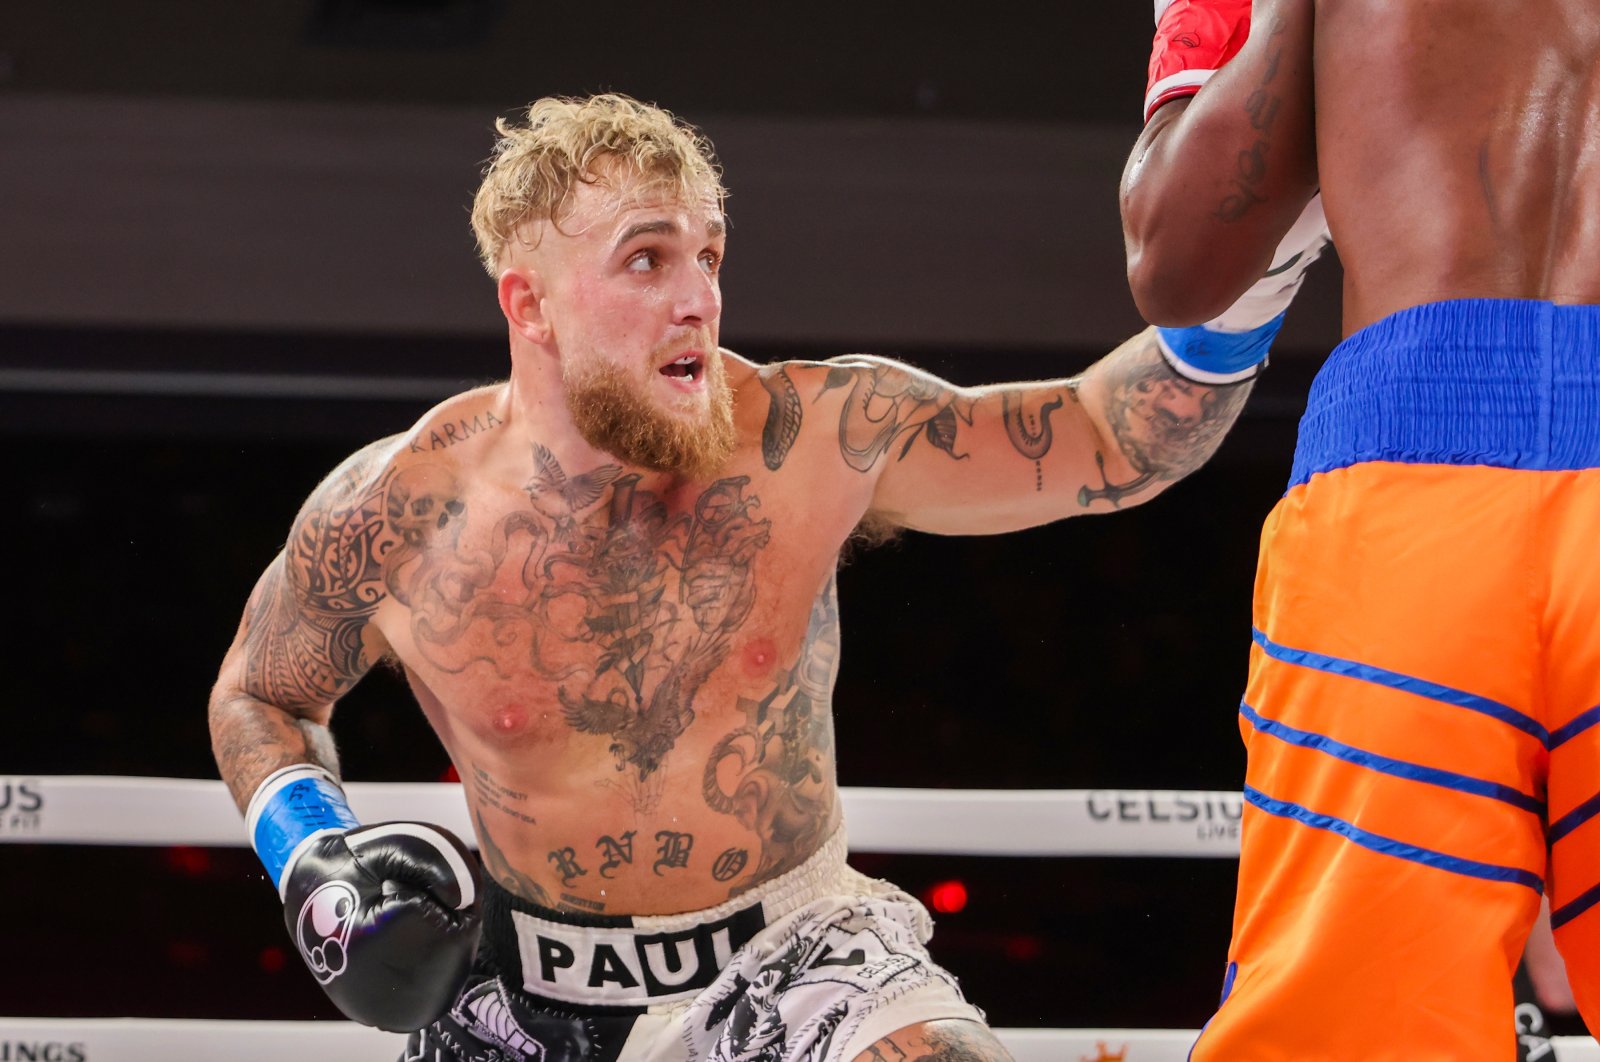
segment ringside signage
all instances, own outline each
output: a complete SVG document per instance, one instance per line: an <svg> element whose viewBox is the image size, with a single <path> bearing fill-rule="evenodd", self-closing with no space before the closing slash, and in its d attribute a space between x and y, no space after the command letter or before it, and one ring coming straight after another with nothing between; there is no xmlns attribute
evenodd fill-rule
<svg viewBox="0 0 1600 1062"><path fill-rule="evenodd" d="M88 1062L89 1055L83 1042L20 1040L0 1039L0 1062Z"/></svg>
<svg viewBox="0 0 1600 1062"><path fill-rule="evenodd" d="M1192 848L1198 854L1238 854L1244 805L1242 794L1229 792L1155 790L1089 790L1084 793L1084 811L1090 828L1103 830L1111 829L1120 834L1148 834L1153 847L1158 840Z"/></svg>
<svg viewBox="0 0 1600 1062"><path fill-rule="evenodd" d="M38 778L0 777L0 837L22 839L41 834L45 801L45 788ZM10 1057L0 1053L0 1062L13 1062ZM9 1045L0 1044L0 1050L9 1049Z"/></svg>

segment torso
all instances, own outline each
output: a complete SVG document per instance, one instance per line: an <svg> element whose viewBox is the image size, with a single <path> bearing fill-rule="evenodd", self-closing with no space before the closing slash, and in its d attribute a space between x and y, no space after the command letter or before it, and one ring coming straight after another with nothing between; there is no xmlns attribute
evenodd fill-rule
<svg viewBox="0 0 1600 1062"><path fill-rule="evenodd" d="M381 566L384 599L372 616L463 780L485 867L502 886L548 908L597 913L665 913L710 907L801 864L839 825L831 725L831 693L839 655L839 625L833 578L840 548L870 503L870 480L847 470L827 430L796 439L775 470L762 442L769 395L748 364L732 372L741 445L718 480L688 483L603 462L585 468L537 446L537 433L513 423L502 390L487 388L448 401L388 449L380 494L387 531Z"/></svg>
<svg viewBox="0 0 1600 1062"><path fill-rule="evenodd" d="M1537 298L1565 302L1600 302L1600 33L1600 0L1416 0L1318 0L1315 38L1318 162L1325 208L1345 269L1345 328L1347 333L1407 306L1452 297Z"/></svg>

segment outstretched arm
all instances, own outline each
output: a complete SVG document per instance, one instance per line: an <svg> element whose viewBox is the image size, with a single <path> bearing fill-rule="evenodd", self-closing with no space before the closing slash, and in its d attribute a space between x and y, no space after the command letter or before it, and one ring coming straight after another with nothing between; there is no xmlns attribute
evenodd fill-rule
<svg viewBox="0 0 1600 1062"><path fill-rule="evenodd" d="M1163 32L1178 32L1166 21L1200 17L1200 29L1238 16L1251 21L1246 44L1207 82L1194 98L1159 104L1131 153L1122 181L1121 200L1130 285L1141 314L1154 324L1173 326L1197 325L1221 314L1274 265L1273 253L1317 189L1312 70L1313 0L1257 0L1252 9L1233 0L1181 0L1165 9Z"/></svg>
<svg viewBox="0 0 1600 1062"><path fill-rule="evenodd" d="M286 766L314 763L338 777L337 759L328 725L334 702L364 674L381 653L381 640L368 622L385 595L380 562L388 544L382 501L381 442L353 456L316 489L297 517L287 545L263 573L252 594L233 643L224 659L209 705L210 732L218 769L242 812L263 778Z"/></svg>
<svg viewBox="0 0 1600 1062"><path fill-rule="evenodd" d="M1087 512L1104 512L1144 502L1206 461L1238 415L1252 386L1247 382L1211 388L1173 373L1158 347L1153 330L1145 330L1072 379L961 388L903 364L881 358L855 357L782 368L792 400L828 408L823 424L837 415L839 456L856 472L873 478L872 512L897 525L941 534L985 534L1020 529Z"/></svg>

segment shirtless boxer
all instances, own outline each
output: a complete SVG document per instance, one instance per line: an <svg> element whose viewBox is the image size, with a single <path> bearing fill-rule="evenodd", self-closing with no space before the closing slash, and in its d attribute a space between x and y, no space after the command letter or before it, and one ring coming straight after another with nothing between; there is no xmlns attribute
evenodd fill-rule
<svg viewBox="0 0 1600 1062"><path fill-rule="evenodd" d="M916 900L846 868L829 714L840 641L834 575L841 547L864 520L946 534L996 533L1143 502L1206 460L1245 401L1249 385L1201 386L1175 373L1147 331L1072 380L962 389L881 357L757 365L718 347L724 194L707 143L656 108L608 96L534 104L523 125L504 124L472 220L509 329L510 380L447 399L406 432L359 450L312 493L252 596L212 697L210 717L216 759L285 904L286 921L311 971L352 1019L413 1033L407 1059L969 1061L1009 1057L924 947L932 927ZM424 823L360 827L343 802L328 724L334 702L376 661L397 661L462 778L486 878L457 838Z"/></svg>
<svg viewBox="0 0 1600 1062"><path fill-rule="evenodd" d="M1194 1059L1513 1058L1512 973L1545 892L1577 1000L1592 1028L1600 1022L1600 761L1600 563L1600 151L1600 4L1594 0L1258 1L1247 45L1192 98L1160 107L1131 155L1122 194L1131 283L1140 309L1155 323L1186 325L1227 307L1318 187L1345 268L1344 339L1317 377L1301 428L1288 492L1266 522L1257 579L1251 669L1239 723L1249 753L1239 890L1222 1005L1195 1047ZM1218 67L1252 13L1235 0L1160 3L1156 66Z"/></svg>

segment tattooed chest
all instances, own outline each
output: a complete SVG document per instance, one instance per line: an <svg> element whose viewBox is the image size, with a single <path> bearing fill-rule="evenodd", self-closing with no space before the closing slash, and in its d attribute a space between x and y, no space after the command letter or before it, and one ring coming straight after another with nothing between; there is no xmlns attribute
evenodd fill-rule
<svg viewBox="0 0 1600 1062"><path fill-rule="evenodd" d="M553 707L569 729L608 737L617 762L648 778L694 718L696 698L718 668L759 641L774 665L783 640L797 646L804 628L806 601L799 602L785 623L782 600L761 590L774 530L746 476L723 477L689 498L664 499L639 487L640 478L610 464L571 476L546 449L534 447L534 474L518 493L480 502L440 469L419 466L398 474L389 490L387 512L400 540L385 557L384 570L396 650L447 702L480 701L484 689L511 688L541 712ZM489 725L515 721L490 709Z"/></svg>

